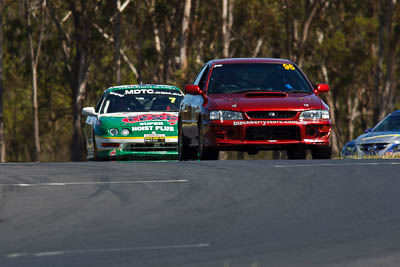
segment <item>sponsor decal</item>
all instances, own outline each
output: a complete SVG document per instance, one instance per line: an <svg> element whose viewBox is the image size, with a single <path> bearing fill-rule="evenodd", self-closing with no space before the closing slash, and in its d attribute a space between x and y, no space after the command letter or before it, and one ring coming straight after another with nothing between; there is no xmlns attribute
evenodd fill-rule
<svg viewBox="0 0 400 267"><path fill-rule="evenodd" d="M154 90L152 89L132 89L130 90L125 90L125 95L140 94L154 94Z"/></svg>
<svg viewBox="0 0 400 267"><path fill-rule="evenodd" d="M157 134L154 132L151 134L145 134L144 137L145 142L150 142L152 143L157 142L155 143L160 142L165 142L165 134Z"/></svg>
<svg viewBox="0 0 400 267"><path fill-rule="evenodd" d="M159 122L155 121L156 122L151 121L149 122L143 122L138 124L142 126L145 125L163 125L163 122Z"/></svg>
<svg viewBox="0 0 400 267"><path fill-rule="evenodd" d="M124 97L124 94L122 94L115 92L110 92L110 95L116 95L114 96Z"/></svg>
<svg viewBox="0 0 400 267"><path fill-rule="evenodd" d="M154 126L133 126L132 129L133 133L135 131L152 131Z"/></svg>
<svg viewBox="0 0 400 267"><path fill-rule="evenodd" d="M296 124L307 124L307 122L299 121L284 121L276 120L272 121L273 120L269 121L233 121L233 125L235 126L250 125L260 125L264 126L269 125L277 125Z"/></svg>
<svg viewBox="0 0 400 267"><path fill-rule="evenodd" d="M174 127L170 126L155 126L155 130L158 131L156 130L161 131L174 131Z"/></svg>
<svg viewBox="0 0 400 267"><path fill-rule="evenodd" d="M161 126L159 125L155 126L151 125L149 126L134 126L132 127L132 131L154 131L152 130L159 131L169 131L173 132L174 131L174 127L172 126Z"/></svg>
<svg viewBox="0 0 400 267"><path fill-rule="evenodd" d="M162 114L145 114L133 116L130 116L126 118L122 119L122 120L125 124L129 124L141 122L154 121L167 121L170 125L174 125L176 124L178 120L178 116L164 113Z"/></svg>
<svg viewBox="0 0 400 267"><path fill-rule="evenodd" d="M168 85L123 85L119 86L115 86L110 88L111 89L146 89L176 89L176 87Z"/></svg>
<svg viewBox="0 0 400 267"><path fill-rule="evenodd" d="M109 156L115 156L117 152L115 151L117 150L112 150L111 152L110 150Z"/></svg>
<svg viewBox="0 0 400 267"><path fill-rule="evenodd" d="M143 89L128 89L124 90L124 94L121 94L114 91L109 94L111 94L119 96L130 95L141 95L145 94L156 95L164 95L179 96L183 96L183 93L179 92L181 91L173 90L175 91L169 90L159 90L149 89L145 89L141 88ZM173 103L172 101L176 101L175 100L171 100L171 101Z"/></svg>

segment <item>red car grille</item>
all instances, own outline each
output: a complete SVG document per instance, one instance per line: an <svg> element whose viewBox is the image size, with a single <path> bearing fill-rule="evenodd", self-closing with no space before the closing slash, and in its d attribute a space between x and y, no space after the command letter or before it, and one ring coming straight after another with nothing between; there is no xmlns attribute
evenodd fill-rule
<svg viewBox="0 0 400 267"><path fill-rule="evenodd" d="M300 134L300 130L298 126L265 126L261 127L251 126L252 127L247 127L246 132L246 137L245 135L246 140L301 140Z"/></svg>
<svg viewBox="0 0 400 267"><path fill-rule="evenodd" d="M251 111L246 113L250 119L286 119L295 117L297 115L297 111Z"/></svg>

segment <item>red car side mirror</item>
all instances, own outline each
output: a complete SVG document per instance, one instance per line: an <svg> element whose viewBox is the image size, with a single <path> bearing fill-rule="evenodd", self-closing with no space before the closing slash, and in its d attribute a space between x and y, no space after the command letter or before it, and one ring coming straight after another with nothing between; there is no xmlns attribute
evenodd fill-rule
<svg viewBox="0 0 400 267"><path fill-rule="evenodd" d="M329 92L330 89L328 84L317 84L317 88L313 90L315 91L314 92L317 94L322 93Z"/></svg>
<svg viewBox="0 0 400 267"><path fill-rule="evenodd" d="M198 85L186 85L185 88L185 92L186 94L197 95L201 95L203 93L201 89L200 89Z"/></svg>

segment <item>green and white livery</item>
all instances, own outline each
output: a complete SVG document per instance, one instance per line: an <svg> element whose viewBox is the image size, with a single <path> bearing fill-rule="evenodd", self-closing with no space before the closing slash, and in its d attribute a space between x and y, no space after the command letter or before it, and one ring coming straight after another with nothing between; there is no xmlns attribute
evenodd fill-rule
<svg viewBox="0 0 400 267"><path fill-rule="evenodd" d="M108 88L104 93L95 107L86 107L82 109L82 114L87 117L85 127L85 134L88 160L108 160L143 159L175 159L178 155L177 149L178 143L178 115L180 103L184 95L180 89L174 86L164 85L126 85Z"/></svg>

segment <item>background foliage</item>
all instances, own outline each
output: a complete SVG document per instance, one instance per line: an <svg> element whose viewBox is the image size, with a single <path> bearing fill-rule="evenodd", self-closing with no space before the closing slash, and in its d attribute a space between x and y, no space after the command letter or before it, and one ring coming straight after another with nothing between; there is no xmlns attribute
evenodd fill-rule
<svg viewBox="0 0 400 267"><path fill-rule="evenodd" d="M2 81L4 132L7 161L27 161L38 160L34 137L33 76L31 45L37 53L37 90L40 151L40 161L84 160L83 119L78 111L84 106L93 106L106 88L119 84L135 84L139 82L139 74L143 83L156 83L171 84L183 88L184 84L191 82L204 63L210 59L226 57L276 57L293 59L304 70L313 82L328 82L332 91L322 97L330 106L334 125L333 148L337 154L342 145L373 125L387 113L399 108L399 66L400 4L395 0L187 0L89 0L0 0L2 11L3 52ZM29 43L28 32L31 32L33 43ZM185 18L189 29L185 31Z"/></svg>

